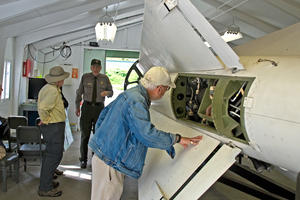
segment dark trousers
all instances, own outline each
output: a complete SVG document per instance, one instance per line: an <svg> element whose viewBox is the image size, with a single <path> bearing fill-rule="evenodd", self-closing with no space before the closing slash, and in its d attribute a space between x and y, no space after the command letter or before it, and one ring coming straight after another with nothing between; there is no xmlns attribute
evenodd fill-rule
<svg viewBox="0 0 300 200"><path fill-rule="evenodd" d="M103 103L99 103L96 105L89 104L85 102L84 102L81 109L80 127L81 131L81 139L80 152L81 154L80 161L87 161L88 148L88 144L92 128L93 126L93 133L95 130L95 125L101 112L104 107L104 105Z"/></svg>
<svg viewBox="0 0 300 200"><path fill-rule="evenodd" d="M60 122L58 123L54 123L46 125L41 125L41 130L43 137L44 140L46 144L46 150L43 155L42 160L42 165L40 177L40 185L39 190L42 191L48 191L54 188L52 182L55 169L57 168L62 159L64 147L64 138L65 126L65 122Z"/></svg>

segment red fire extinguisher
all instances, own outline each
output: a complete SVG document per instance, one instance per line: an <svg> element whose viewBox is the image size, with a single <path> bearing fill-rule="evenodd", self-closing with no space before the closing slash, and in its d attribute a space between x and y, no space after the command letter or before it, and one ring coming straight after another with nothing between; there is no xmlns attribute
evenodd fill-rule
<svg viewBox="0 0 300 200"><path fill-rule="evenodd" d="M23 74L22 72L23 77L28 77L29 74L31 70L31 60L29 59L25 59L27 60L23 62Z"/></svg>

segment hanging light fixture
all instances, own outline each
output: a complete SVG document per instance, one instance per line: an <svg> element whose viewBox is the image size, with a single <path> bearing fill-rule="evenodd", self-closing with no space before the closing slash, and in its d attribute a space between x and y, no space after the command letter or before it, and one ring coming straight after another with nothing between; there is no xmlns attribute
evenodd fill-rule
<svg viewBox="0 0 300 200"><path fill-rule="evenodd" d="M100 40L104 40L111 41L113 42L116 34L117 28L115 24L115 22L112 17L107 14L107 8L106 6L106 11L104 16L100 18L100 22L97 23L95 27L96 39L98 43Z"/></svg>
<svg viewBox="0 0 300 200"><path fill-rule="evenodd" d="M234 15L232 20L233 20L232 24L227 27L227 29L223 35L221 36L224 41L227 42L233 41L236 40L243 38L243 36L238 25L235 24Z"/></svg>
<svg viewBox="0 0 300 200"><path fill-rule="evenodd" d="M241 32L240 33L240 29L239 26L234 23L234 17L233 19L233 23L227 27L226 31L225 32L221 37L226 43L229 42L243 38L243 36ZM207 47L211 47L209 43L206 40L204 43Z"/></svg>
<svg viewBox="0 0 300 200"><path fill-rule="evenodd" d="M243 38L243 36L241 32L240 33L240 28L237 26L232 25L228 27L225 33L221 36L224 41L227 42L233 41L239 39Z"/></svg>

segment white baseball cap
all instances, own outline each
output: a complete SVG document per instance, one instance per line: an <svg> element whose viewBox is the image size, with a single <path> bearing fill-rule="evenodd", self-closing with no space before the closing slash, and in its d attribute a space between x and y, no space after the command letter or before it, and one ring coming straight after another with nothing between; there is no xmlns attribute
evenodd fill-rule
<svg viewBox="0 0 300 200"><path fill-rule="evenodd" d="M172 88L176 88L176 86L171 80L171 78L166 68L159 66L153 66L145 73L144 78L150 82L157 86L159 85L168 86Z"/></svg>

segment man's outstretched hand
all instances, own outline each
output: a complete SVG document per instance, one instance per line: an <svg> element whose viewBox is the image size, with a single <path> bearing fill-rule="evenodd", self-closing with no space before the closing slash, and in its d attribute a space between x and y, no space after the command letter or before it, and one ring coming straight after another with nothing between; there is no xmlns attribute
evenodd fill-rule
<svg viewBox="0 0 300 200"><path fill-rule="evenodd" d="M204 136L200 135L195 137L190 138L186 137L181 137L181 139L179 143L180 144L185 148L186 148L190 145L194 145L194 146L198 144L202 138Z"/></svg>

